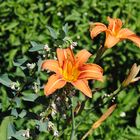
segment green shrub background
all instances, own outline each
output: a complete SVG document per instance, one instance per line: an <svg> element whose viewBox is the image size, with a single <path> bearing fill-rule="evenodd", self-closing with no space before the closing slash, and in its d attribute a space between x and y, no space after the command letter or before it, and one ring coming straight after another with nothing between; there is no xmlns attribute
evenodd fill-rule
<svg viewBox="0 0 140 140"><path fill-rule="evenodd" d="M107 24L107 16L119 18L123 21L125 27L130 29L140 36L140 0L114 0L110 1L102 0L40 0L0 0L0 65L0 74L8 73L14 81L14 76L17 76L19 72L12 63L17 59L26 56L31 62L35 62L37 53L32 54L28 51L31 46L31 41L35 41L44 44L48 44L50 48L53 47L51 37L49 31L45 26L49 26L57 31L62 28L62 26L68 23L68 35L79 44L75 48L75 52L84 48L88 50L94 55L101 44L104 42L104 34L99 35L93 42L91 39L89 33L89 23L98 21ZM140 140L140 86L139 82L136 82L120 93L116 100L118 107L112 116L99 128L88 139L92 140L93 138L99 140L99 139L106 140ZM127 41L123 41L116 46L108 50L100 61L100 65L104 68L106 80L105 79L106 84L101 84L101 88L106 88L101 93L110 93L116 89L118 85L122 82L131 66L135 63L140 64L140 49L131 42ZM11 91L0 83L0 106L1 110L0 121L3 122L9 114L7 111L9 108L9 101L11 98ZM90 128L92 123L101 115L104 108L98 108L97 110L90 113L85 121L80 126L78 129L77 134L79 138ZM17 130L31 128L29 129L34 129L34 122L25 118L21 119L15 117L14 119L12 118ZM24 103L17 109L26 109L30 108L31 112L38 113L41 107L38 104L35 108L33 103L29 104ZM45 139L52 139L53 135L48 132L41 132L36 139L42 140ZM84 112L77 119L81 119L86 112ZM124 111L126 115L123 117L119 116ZM92 87L100 87L98 82ZM95 93L95 100L98 95L100 91ZM70 127L68 127L65 133L70 132ZM87 107L90 106L91 101L87 102ZM67 139L66 135L61 139ZM42 77L46 74L43 73L41 77ZM41 79L45 81L45 77ZM21 77L17 79L21 80ZM61 123L65 125L65 122ZM1 127L2 129L2 122Z"/></svg>

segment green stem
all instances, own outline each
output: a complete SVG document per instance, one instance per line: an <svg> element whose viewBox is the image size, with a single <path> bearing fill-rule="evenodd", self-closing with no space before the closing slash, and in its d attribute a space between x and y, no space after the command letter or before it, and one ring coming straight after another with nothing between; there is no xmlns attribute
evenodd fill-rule
<svg viewBox="0 0 140 140"><path fill-rule="evenodd" d="M95 110L97 108L101 107L105 105L111 100L112 100L112 98L117 96L123 89L123 87L121 86L117 88L114 92L110 94L110 96L106 102L105 98L104 97L102 105L98 106L100 105L95 106L91 109L88 111L87 110L87 114L86 115L90 113L91 111L92 113L94 109ZM81 123L85 121L86 117L85 115L82 120L76 125L75 129L77 129Z"/></svg>
<svg viewBox="0 0 140 140"><path fill-rule="evenodd" d="M106 50L106 48L101 46L98 50L94 61L96 63L98 63L101 57L104 53Z"/></svg>
<svg viewBox="0 0 140 140"><path fill-rule="evenodd" d="M71 109L72 123L72 128L70 140L74 140L75 130L75 125L74 112L73 100L73 96L71 99Z"/></svg>

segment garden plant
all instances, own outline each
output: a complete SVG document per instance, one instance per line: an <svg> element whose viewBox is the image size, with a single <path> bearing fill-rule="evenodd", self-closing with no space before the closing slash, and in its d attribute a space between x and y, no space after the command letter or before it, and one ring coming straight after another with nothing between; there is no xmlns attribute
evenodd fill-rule
<svg viewBox="0 0 140 140"><path fill-rule="evenodd" d="M140 78L139 74L140 68L140 15L139 0L132 1L120 0L122 1L113 0L112 2L91 0L86 1L82 0L43 1L29 0L5 0L0 3L0 58L1 62L0 77L0 140L27 140L25 139L33 140L82 140L86 139L91 140L140 140L140 86L139 82Z"/></svg>

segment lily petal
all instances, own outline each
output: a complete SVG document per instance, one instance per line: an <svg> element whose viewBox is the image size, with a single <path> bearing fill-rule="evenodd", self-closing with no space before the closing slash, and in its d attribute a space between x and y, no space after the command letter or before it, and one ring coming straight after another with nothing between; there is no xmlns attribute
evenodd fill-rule
<svg viewBox="0 0 140 140"><path fill-rule="evenodd" d="M48 79L48 83L45 85L44 90L45 95L47 96L51 94L58 89L63 88L61 87L65 86L66 82L66 80L65 82L62 78L61 79L59 75L55 74L53 75Z"/></svg>
<svg viewBox="0 0 140 140"><path fill-rule="evenodd" d="M120 41L121 41L120 38L113 35L112 34L109 30L106 30L106 36L105 45L103 45L107 48L110 48L114 46Z"/></svg>
<svg viewBox="0 0 140 140"><path fill-rule="evenodd" d="M47 69L56 73L59 73L59 66L58 61L54 60L47 60L43 62L42 67L43 71L45 69Z"/></svg>
<svg viewBox="0 0 140 140"><path fill-rule="evenodd" d="M66 59L71 60L71 62L74 62L75 60L73 52L69 46L67 49L65 49L64 53L66 53L65 56Z"/></svg>
<svg viewBox="0 0 140 140"><path fill-rule="evenodd" d="M140 37L138 37L135 33L130 30L126 28L125 29L121 29L119 33L119 37L122 39L128 39L132 41L139 47L140 47Z"/></svg>
<svg viewBox="0 0 140 140"><path fill-rule="evenodd" d="M92 98L92 93L88 85L88 81L86 80L78 80L76 81L71 83L71 84L81 91L87 96L91 98Z"/></svg>
<svg viewBox="0 0 140 140"><path fill-rule="evenodd" d="M76 54L75 59L76 57L76 62L79 66L83 65L83 63L87 62L88 59L92 54L87 51L87 50L84 49L80 51Z"/></svg>
<svg viewBox="0 0 140 140"><path fill-rule="evenodd" d="M79 79L87 79L87 80L91 79L95 79L101 81L103 81L103 70L99 65L95 64L84 64L80 69L80 74L78 78Z"/></svg>
<svg viewBox="0 0 140 140"><path fill-rule="evenodd" d="M97 22L90 25L90 35L92 39L102 32L106 31L107 28L106 25L105 25L101 23Z"/></svg>
<svg viewBox="0 0 140 140"><path fill-rule="evenodd" d="M67 59L71 60L71 62L75 62L74 56L73 52L70 47L66 49L62 49L58 48L57 51L57 56L59 63L60 67L62 67L64 63L63 62Z"/></svg>
<svg viewBox="0 0 140 140"><path fill-rule="evenodd" d="M60 67L62 67L63 63L65 59L64 53L64 49L57 48L57 56Z"/></svg>
<svg viewBox="0 0 140 140"><path fill-rule="evenodd" d="M107 19L109 22L108 29L109 29L114 33L118 33L122 27L122 21L119 19L115 19L108 17Z"/></svg>

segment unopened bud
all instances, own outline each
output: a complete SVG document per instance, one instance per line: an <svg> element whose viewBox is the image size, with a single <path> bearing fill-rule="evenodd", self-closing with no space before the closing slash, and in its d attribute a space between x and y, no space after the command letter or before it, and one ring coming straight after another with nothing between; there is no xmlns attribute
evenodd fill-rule
<svg viewBox="0 0 140 140"><path fill-rule="evenodd" d="M140 77L136 77L140 70L140 65L138 66L137 66L136 62L135 64L133 64L132 68L131 68L129 73L126 79L123 81L122 86L125 87L129 85L131 83L138 81L140 78Z"/></svg>

